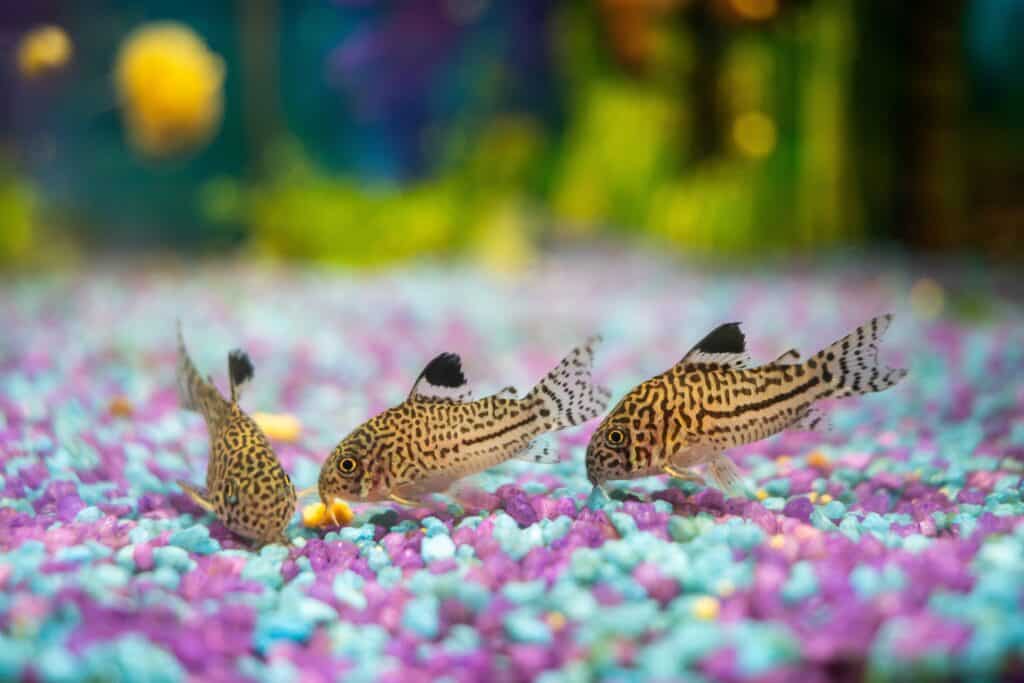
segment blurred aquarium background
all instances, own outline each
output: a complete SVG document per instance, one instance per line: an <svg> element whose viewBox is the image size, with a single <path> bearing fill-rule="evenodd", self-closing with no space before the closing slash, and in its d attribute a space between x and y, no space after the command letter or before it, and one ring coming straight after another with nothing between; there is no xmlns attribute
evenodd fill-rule
<svg viewBox="0 0 1024 683"><path fill-rule="evenodd" d="M520 269L545 250L564 246L640 244L663 252L738 260L842 248L965 253L1003 260L1021 257L1024 210L1024 0L936 0L926 4L863 0L253 0L237 1L7 2L0 15L3 105L0 118L0 268L72 263L98 253L223 255L359 266L389 265L423 257L469 261L500 270Z"/></svg>

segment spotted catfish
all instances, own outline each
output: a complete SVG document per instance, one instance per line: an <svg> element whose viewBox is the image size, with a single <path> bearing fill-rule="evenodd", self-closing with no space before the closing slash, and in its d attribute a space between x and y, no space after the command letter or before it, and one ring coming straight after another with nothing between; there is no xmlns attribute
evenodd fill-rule
<svg viewBox="0 0 1024 683"><path fill-rule="evenodd" d="M327 506L336 498L367 501L390 500L410 506L426 495L443 492L456 480L516 457L536 462L552 462L557 459L538 437L579 424L598 416L607 406L609 391L594 385L591 377L593 349L598 340L594 338L572 352L525 396L516 399L516 390L510 386L489 397L473 400L457 354L445 353L434 358L420 374L405 401L359 426L336 447L321 469L318 486L321 498Z"/></svg>
<svg viewBox="0 0 1024 683"><path fill-rule="evenodd" d="M826 430L828 421L814 403L827 398L839 398L886 390L905 376L906 370L887 368L879 363L877 345L892 320L889 314L868 321L849 335L803 361L796 350L790 350L769 364L751 368L745 348L745 338L738 323L723 324L705 337L674 367L632 389L593 433L586 455L588 479L602 489L605 481L666 474L679 479L703 482L703 478L688 468L703 464L719 487L735 491L742 479L725 449L760 440L787 429Z"/></svg>
<svg viewBox="0 0 1024 683"><path fill-rule="evenodd" d="M180 400L184 408L200 413L206 422L211 440L211 452L207 469L206 490L202 491L180 480L177 484L202 508L213 513L233 532L260 545L272 542L289 543L283 532L296 509L296 494L292 481L282 467L266 437L256 423L238 406L239 392L242 385L253 377L254 368L247 354L239 349L229 353L230 401L224 398L210 380L201 376L189 358L180 329L178 333L179 351L178 382Z"/></svg>

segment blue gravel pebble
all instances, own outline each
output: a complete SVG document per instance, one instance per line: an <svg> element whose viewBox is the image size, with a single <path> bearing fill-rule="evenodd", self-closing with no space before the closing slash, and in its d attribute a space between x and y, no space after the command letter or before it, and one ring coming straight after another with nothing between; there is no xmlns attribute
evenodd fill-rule
<svg viewBox="0 0 1024 683"><path fill-rule="evenodd" d="M434 639L439 633L439 603L438 598L432 595L424 595L414 598L406 603L402 618L402 625L407 629L425 638Z"/></svg>
<svg viewBox="0 0 1024 683"><path fill-rule="evenodd" d="M149 683L174 683L185 680L186 676L178 660L165 650L139 635L130 634L113 641L97 644L86 650L83 655L82 678L86 680L127 681L145 681Z"/></svg>
<svg viewBox="0 0 1024 683"><path fill-rule="evenodd" d="M818 589L818 581L811 564L805 561L799 561L793 564L789 578L783 586L781 592L784 601L790 604L796 603L817 593Z"/></svg>
<svg viewBox="0 0 1024 683"><path fill-rule="evenodd" d="M503 594L514 603L522 605L538 601L545 593L547 588L544 581L537 580L524 582L520 581L515 581L507 583L502 590Z"/></svg>
<svg viewBox="0 0 1024 683"><path fill-rule="evenodd" d="M92 524L99 521L103 516L103 512L98 507L92 506L88 506L78 512L75 518L76 523L87 524Z"/></svg>
<svg viewBox="0 0 1024 683"><path fill-rule="evenodd" d="M280 569L280 562L263 556L258 556L248 561L242 571L242 578L260 582L270 588L279 588L283 583L283 578Z"/></svg>
<svg viewBox="0 0 1024 683"><path fill-rule="evenodd" d="M165 546L154 549L153 553L154 561L157 567L161 567L168 568L180 573L189 571L195 566L195 562L189 557L188 552L179 547L173 546Z"/></svg>
<svg viewBox="0 0 1024 683"><path fill-rule="evenodd" d="M454 543L448 535L437 535L431 536L427 535L422 541L421 548L421 554L425 562L429 563L440 560L448 559L454 556L456 548Z"/></svg>
<svg viewBox="0 0 1024 683"><path fill-rule="evenodd" d="M436 536L442 534L448 535L448 529L445 524L435 517L429 516L421 520L421 525L425 530L426 537Z"/></svg>
<svg viewBox="0 0 1024 683"><path fill-rule="evenodd" d="M364 583L364 579L360 576L349 570L337 575L334 580L332 588L335 596L342 602L358 609L364 609L367 605L366 599L362 592L362 587Z"/></svg>
<svg viewBox="0 0 1024 683"><path fill-rule="evenodd" d="M518 609L507 614L504 621L506 633L513 641L523 643L545 644L550 642L553 637L549 626L526 609Z"/></svg>
<svg viewBox="0 0 1024 683"><path fill-rule="evenodd" d="M202 525L195 525L173 533L168 540L170 545L179 547L191 552L202 555L210 554L220 549L220 543L209 536L209 529Z"/></svg>

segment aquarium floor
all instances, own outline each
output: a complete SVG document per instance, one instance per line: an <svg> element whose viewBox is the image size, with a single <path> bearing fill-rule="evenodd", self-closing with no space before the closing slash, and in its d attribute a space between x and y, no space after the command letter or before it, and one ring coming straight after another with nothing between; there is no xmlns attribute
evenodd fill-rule
<svg viewBox="0 0 1024 683"><path fill-rule="evenodd" d="M7 280L0 287L0 679L100 680L457 681L722 680L799 681L1020 677L1024 647L1024 323L996 277L951 266L929 281L926 270L904 262L745 272L672 266L643 255L588 255L556 256L525 276L487 276L471 269L415 268L370 275L212 264L198 269L109 268ZM204 481L208 439L201 418L179 410L175 390L175 319L180 318L196 364L224 387L227 350L240 346L252 352L257 376L241 402L246 410L289 414L302 421L301 436L277 450L299 488L314 483L325 455L354 425L403 398L423 365L439 351L458 351L479 396L511 383L524 391L583 338L602 332L596 376L618 395L669 366L718 323L742 320L754 358L766 362L792 346L811 353L879 312L897 314L881 351L888 362L910 368L910 377L887 393L832 405L835 429L829 434L790 433L732 451L750 486L745 498L658 478L616 483L611 503L591 498L582 460L593 423L558 434L559 465L509 463L467 481L461 508L444 497L416 510L381 504L355 505L356 519L343 529L288 529L295 543L253 552L182 495L174 480Z"/></svg>

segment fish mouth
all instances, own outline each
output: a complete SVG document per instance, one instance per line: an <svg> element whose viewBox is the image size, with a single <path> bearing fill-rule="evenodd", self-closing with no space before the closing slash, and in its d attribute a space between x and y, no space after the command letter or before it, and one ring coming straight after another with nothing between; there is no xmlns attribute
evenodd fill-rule
<svg viewBox="0 0 1024 683"><path fill-rule="evenodd" d="M328 496L323 489L320 489L320 495L321 501L324 506L328 516L335 526L341 526L334 513L333 506L333 502L336 500L341 500L336 496Z"/></svg>

